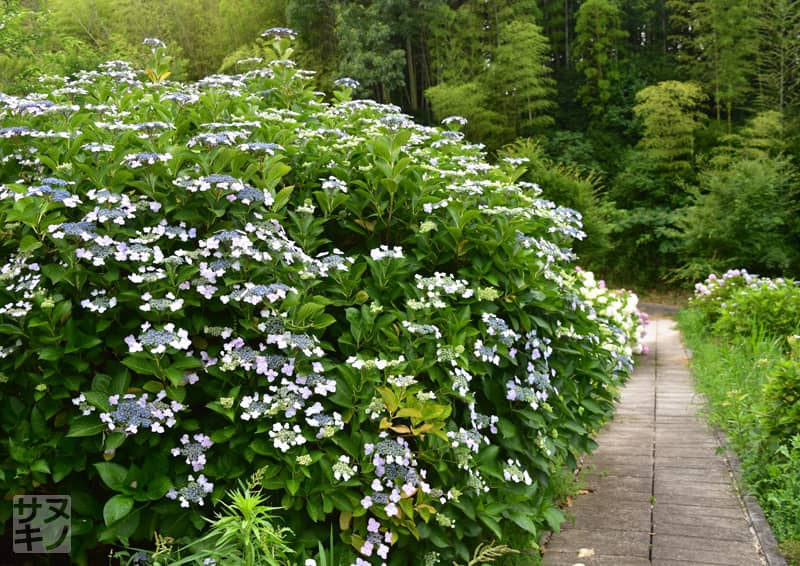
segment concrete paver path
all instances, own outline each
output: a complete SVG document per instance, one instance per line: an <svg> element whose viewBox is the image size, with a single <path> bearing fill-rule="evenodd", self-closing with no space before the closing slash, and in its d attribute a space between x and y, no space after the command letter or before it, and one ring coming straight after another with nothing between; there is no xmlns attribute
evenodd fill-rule
<svg viewBox="0 0 800 566"><path fill-rule="evenodd" d="M757 541L733 486L728 466L718 451L719 443L697 414L702 402L694 392L683 347L673 321L666 318L655 318L649 326L647 341L650 353L643 357L623 392L615 418L598 436L599 447L588 459L587 494L577 496L570 511L575 517L574 526L569 522L546 544L544 566L600 565L607 566L700 566L709 565L762 566L762 560Z"/></svg>

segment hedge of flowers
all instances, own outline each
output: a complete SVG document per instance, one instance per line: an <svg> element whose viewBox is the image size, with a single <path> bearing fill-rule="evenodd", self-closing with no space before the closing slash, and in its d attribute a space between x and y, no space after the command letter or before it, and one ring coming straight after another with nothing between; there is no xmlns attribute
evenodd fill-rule
<svg viewBox="0 0 800 566"><path fill-rule="evenodd" d="M713 333L731 338L761 334L782 339L790 335L800 332L800 284L794 280L782 278L770 278L748 273L746 269L732 269L720 276L711 273L706 280L695 285L695 293L690 302L690 307L701 313Z"/></svg>
<svg viewBox="0 0 800 566"><path fill-rule="evenodd" d="M743 269L735 269L718 276L712 273L704 282L697 284L688 309L681 313L681 326L695 353L692 363L700 391L709 399L709 418L722 428L731 446L739 455L744 480L748 490L757 497L789 563L794 565L800 557L800 432L800 282L785 278L770 278L751 274Z"/></svg>
<svg viewBox="0 0 800 566"><path fill-rule="evenodd" d="M263 491L294 535L299 559L314 556L319 541L335 540L359 564L447 563L468 557L476 545L523 529L534 537L563 518L553 506L549 474L594 446L589 436L611 412L614 395L630 369L640 325L635 298L598 287L587 273L574 270L570 241L583 236L576 213L539 198L537 185L513 182L518 164L511 159L490 166L479 146L464 143L456 117L440 128L419 126L393 106L349 98L353 81L341 80L332 100L313 90L312 75L287 59L287 29L267 33L276 57L260 66L187 84L168 82L163 44L149 39L155 60L144 73L119 60L71 77L43 77L42 92L20 97L0 95L0 425L0 484L5 494L56 493L72 495L74 561L99 544L147 543L156 531L163 536L195 538L224 492L259 469ZM9 520L9 497L0 504L0 519Z"/></svg>

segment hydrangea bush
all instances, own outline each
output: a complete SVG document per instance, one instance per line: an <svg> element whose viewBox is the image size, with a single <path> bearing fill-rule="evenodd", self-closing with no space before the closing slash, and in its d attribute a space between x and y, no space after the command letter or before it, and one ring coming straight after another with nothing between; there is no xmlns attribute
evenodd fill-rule
<svg viewBox="0 0 800 566"><path fill-rule="evenodd" d="M793 334L800 332L800 284L794 280L782 278L769 278L749 273L744 268L726 271L721 277L711 273L704 282L695 285L695 293L690 302L690 306L702 314L705 320L716 334L728 337L744 337L759 333L781 339Z"/></svg>
<svg viewBox="0 0 800 566"><path fill-rule="evenodd" d="M299 559L312 555L331 533L357 564L447 563L468 557L475 546L522 528L534 537L563 518L553 506L548 474L594 446L589 436L610 413L617 388L630 369L640 322L633 297L600 290L588 273L574 270L570 241L581 235L578 215L540 198L537 185L513 182L515 163L488 164L480 147L463 142L459 120L448 120L443 129L419 126L395 107L350 98L353 81L342 81L332 100L313 90L312 75L288 59L287 30L272 30L273 61L235 75L212 76L191 85L169 82L162 44L153 44L154 63L144 73L119 60L69 78L44 77L41 92L19 97L0 95L0 423L0 483L5 493L66 493L72 495L74 561L85 561L88 548L166 536L195 538L224 492L257 470L269 502L293 532ZM0 506L3 521L11 515L8 496Z"/></svg>

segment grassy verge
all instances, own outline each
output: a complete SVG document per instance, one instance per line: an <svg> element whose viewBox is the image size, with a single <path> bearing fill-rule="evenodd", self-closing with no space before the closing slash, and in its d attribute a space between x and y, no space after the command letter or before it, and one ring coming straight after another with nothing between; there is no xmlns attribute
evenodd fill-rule
<svg viewBox="0 0 800 566"><path fill-rule="evenodd" d="M688 308L680 313L679 325L693 354L691 366L697 388L708 400L707 416L710 422L724 430L731 446L741 460L744 480L747 487L758 499L781 545L781 550L793 566L800 566L800 434L788 439L775 435L775 426L780 410L775 410L770 392L776 379L787 382L786 368L794 363L785 356L782 339L773 339L756 332L749 336L732 340L723 339L709 334L702 313Z"/></svg>

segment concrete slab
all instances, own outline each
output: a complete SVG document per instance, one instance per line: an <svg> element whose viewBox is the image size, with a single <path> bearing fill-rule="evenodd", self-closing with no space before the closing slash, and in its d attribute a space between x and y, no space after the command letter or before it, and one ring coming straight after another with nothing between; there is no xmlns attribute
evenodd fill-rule
<svg viewBox="0 0 800 566"><path fill-rule="evenodd" d="M733 498L736 502L736 495L731 485L724 484L694 483L683 481L662 481L660 482L655 482L653 493L658 497L673 498L671 497L689 496L723 498Z"/></svg>
<svg viewBox="0 0 800 566"><path fill-rule="evenodd" d="M547 552L543 557L542 562L543 566L574 566L581 563L585 566L651 566L650 560L643 558L633 558L625 556L607 556L579 557L577 552Z"/></svg>
<svg viewBox="0 0 800 566"><path fill-rule="evenodd" d="M649 559L650 551L650 532L642 532L615 530L601 530L595 529L589 530L576 528L562 531L561 536L553 538L548 546L548 552L555 551L577 552L580 548L593 548L596 556L606 556L610 555Z"/></svg>
<svg viewBox="0 0 800 566"><path fill-rule="evenodd" d="M652 480L648 478L629 476L602 476L594 474L583 476L582 478L586 486L598 492L602 491L611 487L618 487L637 492L645 492L650 493L652 489Z"/></svg>
<svg viewBox="0 0 800 566"><path fill-rule="evenodd" d="M656 494L655 498L656 502L665 502L674 505L695 506L713 509L734 509L740 512L741 506L738 500L732 496L707 497L688 495L684 494L682 495L674 495L658 497Z"/></svg>
<svg viewBox="0 0 800 566"><path fill-rule="evenodd" d="M743 519L744 515L741 508L729 507L711 507L700 505L688 505L678 504L664 500L666 501L657 502L654 508L654 513L656 518L661 513L678 517L687 522L693 518L720 518Z"/></svg>
<svg viewBox="0 0 800 566"><path fill-rule="evenodd" d="M562 525L562 531L572 528L585 529L603 528L607 530L633 531L640 530L645 526L649 529L651 513L650 506L638 504L634 506L625 501L617 500L613 502L606 502L600 505L584 505L577 503L567 511L573 515L573 519ZM557 534L554 538L562 535Z"/></svg>
<svg viewBox="0 0 800 566"><path fill-rule="evenodd" d="M653 527L653 532L656 539L660 539L665 536L682 537L700 537L706 539L713 539L727 541L735 541L752 544L752 536L748 529L742 528L744 522L739 520L727 522L727 526L720 526L719 524L695 525L684 523L668 523L660 520L656 520Z"/></svg>
<svg viewBox="0 0 800 566"><path fill-rule="evenodd" d="M760 566L761 562L754 542L743 542L695 537L662 535L654 537L652 553L653 559L664 559L707 562L713 564L740 566Z"/></svg>

